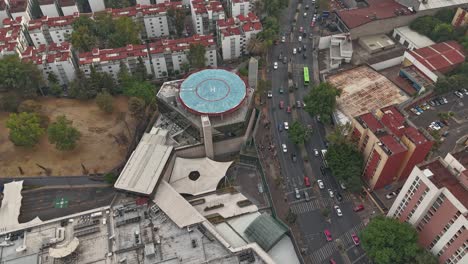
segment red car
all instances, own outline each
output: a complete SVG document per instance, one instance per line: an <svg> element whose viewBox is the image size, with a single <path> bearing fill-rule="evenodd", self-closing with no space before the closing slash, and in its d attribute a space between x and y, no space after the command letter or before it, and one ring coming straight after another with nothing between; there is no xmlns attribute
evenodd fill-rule
<svg viewBox="0 0 468 264"><path fill-rule="evenodd" d="M310 182L308 177L306 176L304 176L304 183L306 187L310 187Z"/></svg>
<svg viewBox="0 0 468 264"><path fill-rule="evenodd" d="M310 25L310 27L314 27L315 25L315 21L312 21Z"/></svg>
<svg viewBox="0 0 468 264"><path fill-rule="evenodd" d="M336 264L336 262L332 257L329 262L331 264Z"/></svg>
<svg viewBox="0 0 468 264"><path fill-rule="evenodd" d="M359 205L352 209L356 212L358 212L364 210L364 205L361 204Z"/></svg>
<svg viewBox="0 0 468 264"><path fill-rule="evenodd" d="M304 32L304 28L302 27L300 27L299 30L299 32L303 33Z"/></svg>
<svg viewBox="0 0 468 264"><path fill-rule="evenodd" d="M283 109L284 107L284 101L280 101L279 104L280 109Z"/></svg>
<svg viewBox="0 0 468 264"><path fill-rule="evenodd" d="M355 245L358 246L360 243L360 241L357 235L353 233L352 235L351 233L351 236Z"/></svg>
<svg viewBox="0 0 468 264"><path fill-rule="evenodd" d="M326 237L327 242L328 241L332 241L332 238L331 233L327 228L326 230L325 228L324 233Z"/></svg>
<svg viewBox="0 0 468 264"><path fill-rule="evenodd" d="M288 112L286 113L291 113L291 106L288 106L286 111Z"/></svg>

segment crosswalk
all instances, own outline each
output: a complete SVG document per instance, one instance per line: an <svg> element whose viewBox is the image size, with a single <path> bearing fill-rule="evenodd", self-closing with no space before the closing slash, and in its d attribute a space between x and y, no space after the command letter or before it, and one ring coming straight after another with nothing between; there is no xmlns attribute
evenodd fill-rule
<svg viewBox="0 0 468 264"><path fill-rule="evenodd" d="M344 248L347 249L354 246L354 243L351 236L354 232L354 234L358 234L364 227L364 223L362 222L361 222L360 223L352 228L345 233L341 235L338 239L342 241Z"/></svg>
<svg viewBox="0 0 468 264"><path fill-rule="evenodd" d="M326 259L330 258L333 254L334 252L338 250L338 249L335 243L333 242L328 242L327 244L318 250L309 255L310 263L321 263Z"/></svg>
<svg viewBox="0 0 468 264"><path fill-rule="evenodd" d="M323 203L319 200L316 199L306 202L297 203L290 205L290 207L293 213L297 214L301 214L316 210L318 210L323 207Z"/></svg>

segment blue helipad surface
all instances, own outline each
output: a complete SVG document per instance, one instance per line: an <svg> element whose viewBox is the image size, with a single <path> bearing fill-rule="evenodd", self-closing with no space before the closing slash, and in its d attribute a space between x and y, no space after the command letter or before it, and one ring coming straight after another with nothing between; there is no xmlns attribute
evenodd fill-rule
<svg viewBox="0 0 468 264"><path fill-rule="evenodd" d="M216 115L232 111L240 105L246 96L246 86L243 80L237 75L228 71L219 69L210 69L197 72L189 76L181 85L179 95L181 102L191 111L199 114Z"/></svg>

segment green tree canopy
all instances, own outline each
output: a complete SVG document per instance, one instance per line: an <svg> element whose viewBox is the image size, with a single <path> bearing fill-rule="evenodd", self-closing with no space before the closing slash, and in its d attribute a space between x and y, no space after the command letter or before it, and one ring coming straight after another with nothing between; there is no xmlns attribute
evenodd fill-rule
<svg viewBox="0 0 468 264"><path fill-rule="evenodd" d="M96 103L101 110L107 113L112 113L114 108L113 104L114 98L109 93L104 91L105 92L99 93L96 97Z"/></svg>
<svg viewBox="0 0 468 264"><path fill-rule="evenodd" d="M454 39L454 29L452 25L448 23L439 23L441 24L437 24L430 34L431 38L438 42L442 42Z"/></svg>
<svg viewBox="0 0 468 264"><path fill-rule="evenodd" d="M206 62L205 54L206 50L204 45L198 44L190 44L190 47L188 55L188 59L192 68L200 69L201 68L205 67L205 60Z"/></svg>
<svg viewBox="0 0 468 264"><path fill-rule="evenodd" d="M152 104L155 100L155 94L156 90L154 86L150 83L148 82L133 81L125 84L123 93L127 96L131 97L135 97L143 99L147 105Z"/></svg>
<svg viewBox="0 0 468 264"><path fill-rule="evenodd" d="M311 136L312 131L306 127L301 123L297 122L299 121L294 121L290 127L289 126L288 134L290 138L295 144L300 145L304 144L306 140Z"/></svg>
<svg viewBox="0 0 468 264"><path fill-rule="evenodd" d="M6 123L6 127L10 129L9 139L17 146L33 147L39 140L40 136L44 133L44 129L40 125L40 119L37 114L33 113L22 112L18 114L14 113L10 115Z"/></svg>
<svg viewBox="0 0 468 264"><path fill-rule="evenodd" d="M412 263L419 251L419 247L417 243L418 239L416 230L408 223L400 223L397 219L389 218L379 216L372 219L366 227L362 230L360 235L362 247L366 251L368 256L376 263L383 264Z"/></svg>
<svg viewBox="0 0 468 264"><path fill-rule="evenodd" d="M437 24L441 23L441 21L431 16L424 16L414 20L410 25L410 28L415 31L423 35L429 36Z"/></svg>
<svg viewBox="0 0 468 264"><path fill-rule="evenodd" d="M413 263L418 264L437 264L439 263L437 257L436 257L430 252L422 248L421 248L417 254Z"/></svg>
<svg viewBox="0 0 468 264"><path fill-rule="evenodd" d="M184 29L186 14L184 10L180 9L170 8L168 11L168 17L173 21L176 31L177 35L180 36L182 35Z"/></svg>
<svg viewBox="0 0 468 264"><path fill-rule="evenodd" d="M146 103L145 102L143 99L136 97L131 97L129 100L128 104L128 108L131 114L135 117L140 118L144 116Z"/></svg>
<svg viewBox="0 0 468 264"><path fill-rule="evenodd" d="M438 11L437 12L433 17L439 20L443 23L451 23L456 11L456 9L452 8L445 8Z"/></svg>
<svg viewBox="0 0 468 264"><path fill-rule="evenodd" d="M131 6L132 2L129 0L105 0L105 6L108 8L123 8Z"/></svg>
<svg viewBox="0 0 468 264"><path fill-rule="evenodd" d="M327 163L331 170L333 175L341 182L345 184L349 190L353 192L357 192L361 190L361 175L363 171L363 166L364 160L362 155L351 142L341 142L337 143L331 142L327 152L326 157Z"/></svg>
<svg viewBox="0 0 468 264"><path fill-rule="evenodd" d="M135 68L133 75L133 77L140 81L144 81L147 80L148 76L148 74L147 69L143 60L141 57L138 57L138 62Z"/></svg>
<svg viewBox="0 0 468 264"><path fill-rule="evenodd" d="M68 120L65 116L59 116L56 121L49 126L47 131L48 135L49 142L55 145L57 149L62 151L75 149L76 143L79 139L81 135L77 129L72 126L72 121Z"/></svg>
<svg viewBox="0 0 468 264"><path fill-rule="evenodd" d="M330 123L332 114L336 107L336 97L341 96L341 90L339 90L331 84L327 82L323 82L313 87L307 96L305 96L304 100L306 104L305 110L310 114L314 116L319 115L322 122L326 123Z"/></svg>
<svg viewBox="0 0 468 264"><path fill-rule="evenodd" d="M25 62L21 61L17 55L7 55L0 59L0 90L6 91L13 92L20 97L30 97L35 96L38 89L44 85L44 80L41 73L37 67L37 66L29 62Z"/></svg>

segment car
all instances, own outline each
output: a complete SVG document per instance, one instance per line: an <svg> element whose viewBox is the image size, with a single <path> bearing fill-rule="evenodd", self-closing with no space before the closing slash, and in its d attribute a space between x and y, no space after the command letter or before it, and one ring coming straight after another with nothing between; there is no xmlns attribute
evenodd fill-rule
<svg viewBox="0 0 468 264"><path fill-rule="evenodd" d="M280 92L278 93L283 94L284 91L282 86L281 88L280 86L279 91Z"/></svg>
<svg viewBox="0 0 468 264"><path fill-rule="evenodd" d="M279 108L282 109L284 108L284 101L280 101L279 104Z"/></svg>
<svg viewBox="0 0 468 264"><path fill-rule="evenodd" d="M434 122L440 127L443 128L445 125L441 122L437 120L437 121Z"/></svg>
<svg viewBox="0 0 468 264"><path fill-rule="evenodd" d="M300 34L301 33L304 32L304 28L301 26L299 29Z"/></svg>
<svg viewBox="0 0 468 264"><path fill-rule="evenodd" d="M346 190L346 187L344 183L340 183L340 185L341 189Z"/></svg>
<svg viewBox="0 0 468 264"><path fill-rule="evenodd" d="M300 199L301 197L300 193L298 188L296 188L294 189L295 193L295 197L296 199Z"/></svg>
<svg viewBox="0 0 468 264"><path fill-rule="evenodd" d="M312 17L312 22L316 22L316 18L315 13L313 19Z"/></svg>
<svg viewBox="0 0 468 264"><path fill-rule="evenodd" d="M330 189L328 189L329 196L332 198L334 197L334 192Z"/></svg>
<svg viewBox="0 0 468 264"><path fill-rule="evenodd" d="M278 60L282 61L282 55L283 57L282 53L283 52L281 52L278 57Z"/></svg>
<svg viewBox="0 0 468 264"><path fill-rule="evenodd" d="M449 124L448 120L443 119L443 120L440 121L447 126L449 126Z"/></svg>
<svg viewBox="0 0 468 264"><path fill-rule="evenodd" d="M308 177L306 176L304 176L304 184L306 187L310 187L310 185L311 185Z"/></svg>
<svg viewBox="0 0 468 264"><path fill-rule="evenodd" d="M411 108L410 111L417 115L418 115L422 114L414 108Z"/></svg>
<svg viewBox="0 0 468 264"><path fill-rule="evenodd" d="M296 162L297 158L296 154L293 153L291 156L293 162Z"/></svg>
<svg viewBox="0 0 468 264"><path fill-rule="evenodd" d="M303 38L306 38L307 37L307 33L305 32L303 32L302 35Z"/></svg>
<svg viewBox="0 0 468 264"><path fill-rule="evenodd" d="M296 101L296 106L297 108L301 108L302 106L302 105L301 101Z"/></svg>
<svg viewBox="0 0 468 264"><path fill-rule="evenodd" d="M342 195L338 192L337 191L336 196L337 199L340 203L343 199Z"/></svg>
<svg viewBox="0 0 468 264"><path fill-rule="evenodd" d="M441 100L439 99L435 99L433 100L436 106L440 106L441 104Z"/></svg>
<svg viewBox="0 0 468 264"><path fill-rule="evenodd" d="M463 88L462 90L461 88L461 92L465 94L466 95L468 95L468 89Z"/></svg>
<svg viewBox="0 0 468 264"><path fill-rule="evenodd" d="M303 45L303 50L306 51L306 44Z"/></svg>
<svg viewBox="0 0 468 264"><path fill-rule="evenodd" d="M463 98L463 94L458 91L455 91L454 93L457 97L462 98Z"/></svg>
<svg viewBox="0 0 468 264"><path fill-rule="evenodd" d="M419 112L422 113L424 112L424 110L418 106L413 107Z"/></svg>
<svg viewBox="0 0 468 264"><path fill-rule="evenodd" d="M284 36L281 37L281 41L283 44L286 40L286 37Z"/></svg>
<svg viewBox="0 0 468 264"><path fill-rule="evenodd" d="M300 47L297 49L298 53L301 53L302 52L302 48Z"/></svg>
<svg viewBox="0 0 468 264"><path fill-rule="evenodd" d="M385 196L387 200L388 199L389 200L395 197L397 194L396 192L392 192L390 193L389 193Z"/></svg>
<svg viewBox="0 0 468 264"><path fill-rule="evenodd" d="M342 212L339 206L337 205L335 205L334 208L336 212L337 215L341 217L342 216L343 216Z"/></svg>
<svg viewBox="0 0 468 264"><path fill-rule="evenodd" d="M287 64L287 57L285 56L283 56L283 64Z"/></svg>
<svg viewBox="0 0 468 264"><path fill-rule="evenodd" d="M273 67L274 69L278 69L278 62L274 62L274 66Z"/></svg>
<svg viewBox="0 0 468 264"><path fill-rule="evenodd" d="M305 8L307 11L309 9L309 5L306 5Z"/></svg>
<svg viewBox="0 0 468 264"><path fill-rule="evenodd" d="M448 100L444 97L441 98L444 104L447 104L448 102Z"/></svg>
<svg viewBox="0 0 468 264"><path fill-rule="evenodd" d="M322 164L320 167L321 174L324 175L325 175L326 172L324 167Z"/></svg>
<svg viewBox="0 0 468 264"><path fill-rule="evenodd" d="M273 96L273 94L271 90L269 90L267 96L268 98L272 98Z"/></svg>
<svg viewBox="0 0 468 264"><path fill-rule="evenodd" d="M447 137L449 135L449 131L445 131L442 135L442 137Z"/></svg>
<svg viewBox="0 0 468 264"><path fill-rule="evenodd" d="M305 52L303 54L303 59L307 59L307 56Z"/></svg>
<svg viewBox="0 0 468 264"><path fill-rule="evenodd" d="M291 106L288 106L286 110L287 113L291 113Z"/></svg>
<svg viewBox="0 0 468 264"><path fill-rule="evenodd" d="M324 234L325 236L327 241L332 241L332 239L331 232L327 229L324 230Z"/></svg>
<svg viewBox="0 0 468 264"><path fill-rule="evenodd" d="M310 197L307 191L305 189L304 192L304 196L306 201L310 201Z"/></svg>
<svg viewBox="0 0 468 264"><path fill-rule="evenodd" d="M298 39L299 42L302 42L302 36L299 36Z"/></svg>
<svg viewBox="0 0 468 264"><path fill-rule="evenodd" d="M288 122L284 122L284 129L287 130L289 129L289 125Z"/></svg>
<svg viewBox="0 0 468 264"><path fill-rule="evenodd" d="M304 18L307 17L307 13L304 13L303 16Z"/></svg>
<svg viewBox="0 0 468 264"><path fill-rule="evenodd" d="M282 149L285 154L287 152L287 148L286 144L282 144Z"/></svg>
<svg viewBox="0 0 468 264"><path fill-rule="evenodd" d="M358 237L354 232L353 234L351 234L352 239L355 245L358 246L360 243L360 241Z"/></svg>
<svg viewBox="0 0 468 264"><path fill-rule="evenodd" d="M282 124L278 124L278 128L279 132L282 132L283 131L283 127Z"/></svg>
<svg viewBox="0 0 468 264"><path fill-rule="evenodd" d="M364 210L365 209L363 204L359 204L361 205L358 205L355 207L353 209L354 212L358 212Z"/></svg>
<svg viewBox="0 0 468 264"><path fill-rule="evenodd" d="M434 100L430 100L429 103L429 105L433 106L432 107L436 106L435 101Z"/></svg>
<svg viewBox="0 0 468 264"><path fill-rule="evenodd" d="M332 257L329 261L330 264L336 264L336 262Z"/></svg>
<svg viewBox="0 0 468 264"><path fill-rule="evenodd" d="M317 179L317 183L320 189L324 189L324 185L323 181L319 179L318 181Z"/></svg>
<svg viewBox="0 0 468 264"><path fill-rule="evenodd" d="M312 33L310 33L309 38L309 39L313 39L314 37Z"/></svg>
<svg viewBox="0 0 468 264"><path fill-rule="evenodd" d="M314 156L317 157L319 156L319 151L316 149L314 149Z"/></svg>
<svg viewBox="0 0 468 264"><path fill-rule="evenodd" d="M297 52L296 48L293 48L293 54L296 54Z"/></svg>
<svg viewBox="0 0 468 264"><path fill-rule="evenodd" d="M310 23L310 27L314 27L315 25L315 21L313 21Z"/></svg>

